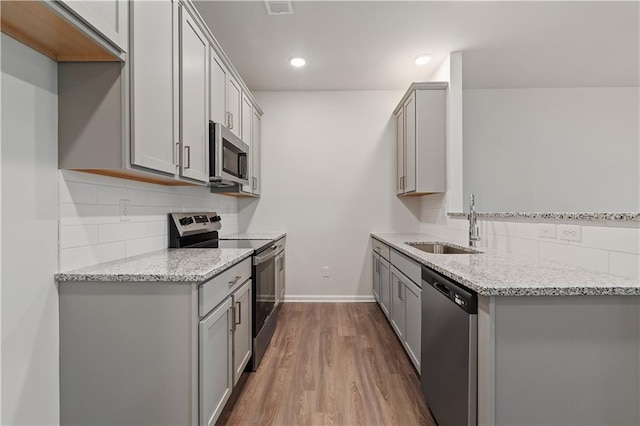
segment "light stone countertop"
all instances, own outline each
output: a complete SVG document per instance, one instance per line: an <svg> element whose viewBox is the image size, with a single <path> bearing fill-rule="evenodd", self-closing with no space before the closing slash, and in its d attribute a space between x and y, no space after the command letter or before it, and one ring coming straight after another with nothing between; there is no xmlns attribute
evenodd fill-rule
<svg viewBox="0 0 640 426"><path fill-rule="evenodd" d="M477 248L482 254L430 254L405 244L405 242L423 242L444 241L425 234L405 234L371 233L373 237L414 260L435 270L484 296L566 296L589 295L626 295L635 296L640 295L640 283L635 281L603 273L593 272L563 264L503 252L491 249Z"/></svg>
<svg viewBox="0 0 640 426"><path fill-rule="evenodd" d="M476 212L478 218L502 220L521 219L562 220L591 221L609 221L632 222L640 222L640 212ZM462 218L467 219L469 214L462 212L449 212L447 216L455 218Z"/></svg>
<svg viewBox="0 0 640 426"><path fill-rule="evenodd" d="M252 255L253 249L220 249L205 248L201 249L166 249L146 254L56 274L55 279L59 282L149 282L154 281L161 282L186 283L203 282Z"/></svg>
<svg viewBox="0 0 640 426"><path fill-rule="evenodd" d="M255 233L237 233L223 236L219 236L221 240L276 240L283 237L287 234L283 232L257 232Z"/></svg>

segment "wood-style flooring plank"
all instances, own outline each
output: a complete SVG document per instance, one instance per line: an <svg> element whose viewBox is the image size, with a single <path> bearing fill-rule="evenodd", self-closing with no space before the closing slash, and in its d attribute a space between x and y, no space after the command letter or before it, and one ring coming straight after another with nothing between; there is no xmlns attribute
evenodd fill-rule
<svg viewBox="0 0 640 426"><path fill-rule="evenodd" d="M401 345L379 307L374 303L285 303L280 310L276 332L258 370L249 376L233 407L220 422L232 425L435 425L421 394L419 379Z"/></svg>

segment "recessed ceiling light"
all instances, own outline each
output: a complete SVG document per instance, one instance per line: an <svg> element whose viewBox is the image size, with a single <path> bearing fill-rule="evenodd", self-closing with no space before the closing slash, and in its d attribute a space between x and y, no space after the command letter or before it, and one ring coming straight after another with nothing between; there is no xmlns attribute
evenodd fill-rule
<svg viewBox="0 0 640 426"><path fill-rule="evenodd" d="M431 60L431 56L426 54L421 54L414 58L414 63L417 65L424 65L430 62Z"/></svg>
<svg viewBox="0 0 640 426"><path fill-rule="evenodd" d="M305 59L304 59L300 57L291 57L289 60L289 62L292 66L297 67L301 67L305 65L306 63Z"/></svg>

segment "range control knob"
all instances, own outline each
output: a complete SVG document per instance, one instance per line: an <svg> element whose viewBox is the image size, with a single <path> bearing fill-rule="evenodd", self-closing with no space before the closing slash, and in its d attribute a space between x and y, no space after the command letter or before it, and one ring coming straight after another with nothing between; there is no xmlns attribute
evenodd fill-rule
<svg viewBox="0 0 640 426"><path fill-rule="evenodd" d="M219 222L221 221L221 217L219 216L213 216L210 218L210 222Z"/></svg>
<svg viewBox="0 0 640 426"><path fill-rule="evenodd" d="M179 220L179 221L182 226L186 226L192 224L194 221L192 217L185 217Z"/></svg>

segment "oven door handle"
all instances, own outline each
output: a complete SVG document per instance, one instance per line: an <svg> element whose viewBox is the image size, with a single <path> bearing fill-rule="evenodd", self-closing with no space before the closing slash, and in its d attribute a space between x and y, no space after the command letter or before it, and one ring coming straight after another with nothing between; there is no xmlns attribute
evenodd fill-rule
<svg viewBox="0 0 640 426"><path fill-rule="evenodd" d="M253 265L256 266L261 264L271 259L276 256L276 252L277 248L276 246L272 246L268 251L269 252L265 254L260 256L255 256L253 261Z"/></svg>

